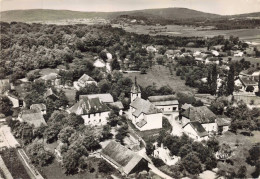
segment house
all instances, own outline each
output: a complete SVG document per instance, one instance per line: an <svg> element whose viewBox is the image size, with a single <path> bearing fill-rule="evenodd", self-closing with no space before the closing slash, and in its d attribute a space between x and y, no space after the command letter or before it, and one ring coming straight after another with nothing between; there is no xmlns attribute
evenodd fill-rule
<svg viewBox="0 0 260 179"><path fill-rule="evenodd" d="M191 121L193 122L188 122L187 124L183 126L183 130L185 134L189 136L191 138L197 141L209 140L208 139L208 134L207 132L201 124L200 122L196 121Z"/></svg>
<svg viewBox="0 0 260 179"><path fill-rule="evenodd" d="M241 51L235 51L234 53L234 57L241 57L245 54Z"/></svg>
<svg viewBox="0 0 260 179"><path fill-rule="evenodd" d="M24 103L23 97L18 95L19 94L12 92L14 91L8 91L5 93L6 95L12 103L13 104L13 108L24 107L26 106L25 101Z"/></svg>
<svg viewBox="0 0 260 179"><path fill-rule="evenodd" d="M73 85L76 90L80 90L80 88L83 88L90 84L94 84L97 85L97 82L91 77L85 74L83 74L78 80L78 81L73 82Z"/></svg>
<svg viewBox="0 0 260 179"><path fill-rule="evenodd" d="M107 93L103 93L101 94L97 94L81 95L79 96L79 100L80 100L87 97L87 98L91 99L95 98L99 98L101 102L102 101L104 103L113 103L114 101L114 100L111 94Z"/></svg>
<svg viewBox="0 0 260 179"><path fill-rule="evenodd" d="M157 52L157 49L153 46L147 46L146 49L148 53L153 53Z"/></svg>
<svg viewBox="0 0 260 179"><path fill-rule="evenodd" d="M250 92L255 93L253 92L258 92L258 78L260 77L239 77L239 78L241 82L243 87L242 88L243 91Z"/></svg>
<svg viewBox="0 0 260 179"><path fill-rule="evenodd" d="M148 165L148 161L139 155L125 147L119 143L115 142L116 141L111 141L106 147L102 149L101 153L101 157L109 163L124 175L128 175L134 173L140 172L144 170L148 171L149 170Z"/></svg>
<svg viewBox="0 0 260 179"><path fill-rule="evenodd" d="M199 106L201 107L191 107L181 113L182 117L182 123L184 127L187 123L196 121L199 122L208 133L215 132L217 132L217 125L215 120L217 117L208 107L204 106Z"/></svg>
<svg viewBox="0 0 260 179"><path fill-rule="evenodd" d="M216 50L211 50L211 52L213 55L214 56L218 57L220 55L218 51Z"/></svg>
<svg viewBox="0 0 260 179"><path fill-rule="evenodd" d="M179 103L175 95L163 95L161 96L152 96L148 97L148 100L153 104L159 109L163 112L169 113L170 112L178 112L179 110Z"/></svg>
<svg viewBox="0 0 260 179"><path fill-rule="evenodd" d="M75 113L76 115L80 115L84 120L84 124L87 125L91 125L95 126L106 125L107 123L107 118L109 117L110 109L107 105L98 98L88 98L87 97L80 99L79 102L78 102L70 108L68 109L68 113Z"/></svg>
<svg viewBox="0 0 260 179"><path fill-rule="evenodd" d="M112 109L113 107L117 107L119 110L119 114L122 115L124 107L121 101L114 102L114 100L111 94L107 93L102 93L104 94L95 94L85 95L81 95L79 96L79 100L84 98L86 97L90 99L95 98L99 98L100 100L101 101L107 105Z"/></svg>
<svg viewBox="0 0 260 179"><path fill-rule="evenodd" d="M130 113L129 117L133 124L141 131L162 128L162 111L160 110L153 104L149 101L141 98L141 92L140 87L137 83L136 79L135 77L135 82L132 87L130 92L131 94Z"/></svg>
<svg viewBox="0 0 260 179"><path fill-rule="evenodd" d="M10 81L9 79L0 79L0 94L2 94L11 88Z"/></svg>
<svg viewBox="0 0 260 179"><path fill-rule="evenodd" d="M229 127L231 123L231 118L225 117L220 117L216 119L216 121L218 129L218 133L221 134L222 134L228 131L229 129Z"/></svg>
<svg viewBox="0 0 260 179"><path fill-rule="evenodd" d="M172 156L170 153L170 150L166 147L163 146L163 143L160 147L156 147L156 148L153 153L153 155L155 158L159 158L160 159L167 165L175 165L181 158L176 156ZM158 146L156 145L158 144L154 145L154 146Z"/></svg>
<svg viewBox="0 0 260 179"><path fill-rule="evenodd" d="M29 107L31 108L29 109L41 111L43 113L41 114L46 114L46 105L42 103L38 104L33 104Z"/></svg>
<svg viewBox="0 0 260 179"><path fill-rule="evenodd" d="M55 100L59 98L59 97L56 93L52 88L48 88L44 95L45 98L49 98Z"/></svg>
<svg viewBox="0 0 260 179"><path fill-rule="evenodd" d="M61 84L60 75L59 75L56 73L51 73L46 75L45 75L39 78L38 80L42 80L46 83L49 83L54 86L57 86Z"/></svg>
<svg viewBox="0 0 260 179"><path fill-rule="evenodd" d="M22 110L19 114L17 119L21 122L26 122L31 125L32 125L36 128L40 127L41 125L45 125L45 126L47 125L44 118L43 119L43 115L42 112L34 109L30 109L28 110Z"/></svg>
<svg viewBox="0 0 260 179"><path fill-rule="evenodd" d="M99 68L103 69L108 73L112 72L111 71L111 66L109 62L105 63L107 62L104 62L104 60L98 58L97 61L96 59L93 65L97 68Z"/></svg>

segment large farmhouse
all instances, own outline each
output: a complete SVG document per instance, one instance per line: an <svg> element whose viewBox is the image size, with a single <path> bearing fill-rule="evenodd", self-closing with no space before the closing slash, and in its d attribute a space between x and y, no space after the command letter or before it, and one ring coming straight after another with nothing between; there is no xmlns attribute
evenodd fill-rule
<svg viewBox="0 0 260 179"><path fill-rule="evenodd" d="M108 116L109 116L110 108L98 98L92 98L90 99L86 97L82 99L70 108L68 110L69 113L75 113L76 115L80 115L84 120L84 124L87 125L99 126L100 125L106 125Z"/></svg>
<svg viewBox="0 0 260 179"><path fill-rule="evenodd" d="M111 141L101 152L101 157L122 173L123 175L127 175L145 170L149 170L148 165L148 161L134 152L130 150L118 143L114 141Z"/></svg>
<svg viewBox="0 0 260 179"><path fill-rule="evenodd" d="M208 138L208 134L207 132L204 128L200 123L201 122L195 121L191 122L189 122L184 125L183 128L184 133L190 137L191 138L197 141L207 140Z"/></svg>

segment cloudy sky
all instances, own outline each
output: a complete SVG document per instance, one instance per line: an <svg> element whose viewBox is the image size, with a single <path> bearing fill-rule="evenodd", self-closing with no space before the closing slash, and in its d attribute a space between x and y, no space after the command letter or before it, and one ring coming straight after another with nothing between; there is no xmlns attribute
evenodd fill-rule
<svg viewBox="0 0 260 179"><path fill-rule="evenodd" d="M154 8L182 7L213 13L226 15L246 13L253 12L260 12L260 0L0 0L0 10L3 11L17 9L64 9L80 11L119 11L132 10Z"/></svg>

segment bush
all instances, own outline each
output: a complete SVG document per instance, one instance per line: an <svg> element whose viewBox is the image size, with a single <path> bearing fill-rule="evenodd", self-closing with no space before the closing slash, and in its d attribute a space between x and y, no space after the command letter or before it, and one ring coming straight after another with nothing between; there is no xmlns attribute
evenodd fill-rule
<svg viewBox="0 0 260 179"><path fill-rule="evenodd" d="M113 166L111 165L107 162L103 160L99 162L98 167L99 172L106 174L109 174L113 172L114 170Z"/></svg>
<svg viewBox="0 0 260 179"><path fill-rule="evenodd" d="M152 161L155 166L158 167L164 166L166 164L162 161L164 160L160 160L162 159L152 157Z"/></svg>

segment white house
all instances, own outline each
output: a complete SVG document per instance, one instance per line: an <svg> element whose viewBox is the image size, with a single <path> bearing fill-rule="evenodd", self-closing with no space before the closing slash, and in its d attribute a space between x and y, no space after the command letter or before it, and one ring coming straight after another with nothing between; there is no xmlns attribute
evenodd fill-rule
<svg viewBox="0 0 260 179"><path fill-rule="evenodd" d="M234 53L234 57L241 57L245 54L241 51L235 51Z"/></svg>
<svg viewBox="0 0 260 179"><path fill-rule="evenodd" d="M149 47L146 47L147 52L150 53L151 52L152 53L157 52L157 49L156 48L152 46L147 46Z"/></svg>
<svg viewBox="0 0 260 179"><path fill-rule="evenodd" d="M219 52L215 50L211 50L211 53L215 56L219 56Z"/></svg>
<svg viewBox="0 0 260 179"><path fill-rule="evenodd" d="M87 125L98 126L107 124L107 118L109 117L110 109L109 107L98 98L92 98L90 99L86 97L82 99L70 108L68 109L68 113L75 113L76 115L80 115L84 120L84 124Z"/></svg>
<svg viewBox="0 0 260 179"><path fill-rule="evenodd" d="M5 93L6 95L12 103L13 104L13 108L21 107L25 107L26 105L22 98L14 94L9 91L8 91Z"/></svg>
<svg viewBox="0 0 260 179"><path fill-rule="evenodd" d="M217 132L217 124L215 120L217 117L208 107L204 106L199 106L201 107L191 107L181 113L181 117L183 126L187 125L190 122L199 122L204 129L207 133L213 133Z"/></svg>
<svg viewBox="0 0 260 179"><path fill-rule="evenodd" d="M83 74L78 80L78 81L73 82L73 85L75 89L80 90L80 88L83 88L90 84L94 84L97 85L97 82L91 77L89 75Z"/></svg>
<svg viewBox="0 0 260 179"><path fill-rule="evenodd" d="M153 104L159 109L163 112L165 113L178 112L179 110L179 103L175 95L164 95L160 96L152 96L148 97L148 100Z"/></svg>
<svg viewBox="0 0 260 179"><path fill-rule="evenodd" d="M189 136L191 138L197 141L209 140L208 139L208 134L206 130L204 128L200 123L201 122L195 121L191 122L189 122L185 125L183 126L183 130L185 134Z"/></svg>

